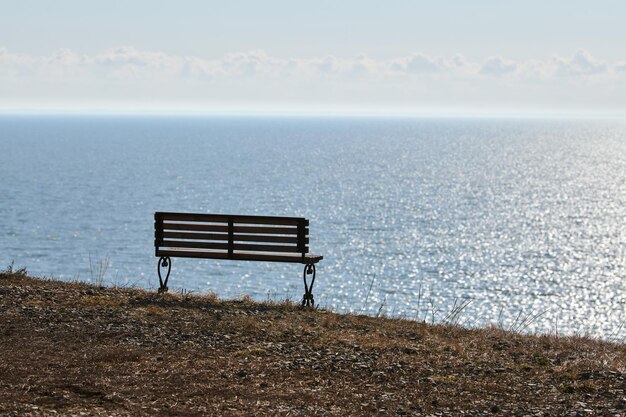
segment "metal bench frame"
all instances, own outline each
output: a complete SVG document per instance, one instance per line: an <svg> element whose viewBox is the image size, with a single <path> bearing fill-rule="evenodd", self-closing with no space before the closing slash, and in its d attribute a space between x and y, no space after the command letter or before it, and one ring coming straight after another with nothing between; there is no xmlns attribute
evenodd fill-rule
<svg viewBox="0 0 626 417"><path fill-rule="evenodd" d="M306 218L291 217L181 213L155 212L155 256L159 258L157 268L160 286L159 293L168 291L167 285L171 269L171 257L199 258L252 261L286 262L304 264L303 278L305 290L302 306L314 306L312 290L316 275L315 264L324 258L320 255L310 255L308 244L309 222ZM163 268L167 268L165 278L161 278ZM312 275L309 285L307 275Z"/></svg>

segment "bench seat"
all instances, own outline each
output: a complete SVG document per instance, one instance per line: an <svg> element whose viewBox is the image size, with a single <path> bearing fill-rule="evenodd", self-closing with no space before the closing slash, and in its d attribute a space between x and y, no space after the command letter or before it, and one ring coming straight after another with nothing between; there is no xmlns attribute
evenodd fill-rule
<svg viewBox="0 0 626 417"><path fill-rule="evenodd" d="M312 290L315 277L315 264L323 259L322 255L309 254L309 222L306 218L293 217L184 213L159 212L155 214L155 256L160 257L157 269L160 285L159 292L167 291L167 283L171 269L171 257L276 262L297 263L305 265L303 275L305 290L303 305L310 306L314 305ZM167 268L167 274L164 281L161 275L161 268ZM309 286L307 282L307 275L312 275Z"/></svg>
<svg viewBox="0 0 626 417"><path fill-rule="evenodd" d="M239 251L235 251L229 256L228 252L220 251L192 250L193 249L183 250L171 250L161 249L158 254L162 256L177 257L216 259L225 259L247 261L258 261L281 262L307 264L316 263L323 259L322 255L305 254L303 257L301 254L282 254L255 252Z"/></svg>

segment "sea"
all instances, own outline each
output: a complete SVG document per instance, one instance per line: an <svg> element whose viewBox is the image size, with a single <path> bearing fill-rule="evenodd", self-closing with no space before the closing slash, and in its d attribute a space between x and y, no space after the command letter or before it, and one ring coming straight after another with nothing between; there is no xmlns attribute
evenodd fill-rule
<svg viewBox="0 0 626 417"><path fill-rule="evenodd" d="M322 255L313 292L317 306L334 311L476 327L494 326L529 333L591 336L621 342L626 339L626 124L625 120L435 118L79 115L0 115L0 269L25 267L30 274L68 281L78 280L122 287L158 288L157 259L154 255L154 215L155 211L300 216L310 219L310 252ZM302 300L302 266L291 264L173 258L169 290L182 293L215 293L221 298L249 297L262 301Z"/></svg>

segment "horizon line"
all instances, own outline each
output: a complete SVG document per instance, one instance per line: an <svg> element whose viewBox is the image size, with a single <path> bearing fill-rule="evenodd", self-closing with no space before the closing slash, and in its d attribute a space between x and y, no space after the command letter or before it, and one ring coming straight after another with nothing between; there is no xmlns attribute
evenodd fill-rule
<svg viewBox="0 0 626 417"><path fill-rule="evenodd" d="M374 110L353 108L327 110L313 109L301 109L297 110L277 108L268 110L250 109L195 109L191 108L183 109L165 108L161 109L139 108L124 108L120 109L102 108L87 109L74 107L60 108L0 108L0 116L130 116L197 117L288 117L367 118L473 118L518 119L522 118L537 119L561 119L572 118L595 119L626 119L626 110L574 110L556 109L530 110L526 109L514 110L502 110L488 109L480 110L458 109L418 109L408 110L392 109Z"/></svg>

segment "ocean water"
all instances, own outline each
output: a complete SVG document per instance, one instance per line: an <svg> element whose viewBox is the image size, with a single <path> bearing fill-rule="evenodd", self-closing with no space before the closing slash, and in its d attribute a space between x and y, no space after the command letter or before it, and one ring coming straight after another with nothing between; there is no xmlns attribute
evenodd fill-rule
<svg viewBox="0 0 626 417"><path fill-rule="evenodd" d="M626 123L615 121L309 118L82 116L1 116L0 121L0 269L12 263L32 273L65 280L97 280L97 262L108 257L107 284L156 288L158 284L153 244L153 212L170 211L301 216L311 219L311 251L325 256L319 267L314 292L318 304L336 311L443 321L459 303L468 304L457 318L465 326L497 325L532 332L593 335L616 340L625 340L626 300ZM249 294L253 299L300 299L303 293L300 265L174 258L169 290L212 292L227 298Z"/></svg>

